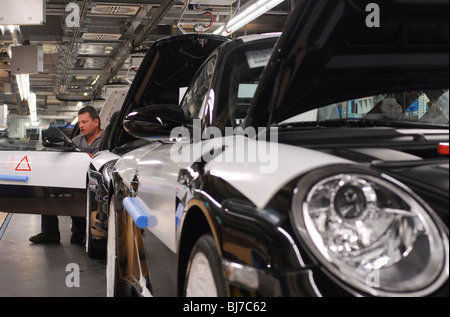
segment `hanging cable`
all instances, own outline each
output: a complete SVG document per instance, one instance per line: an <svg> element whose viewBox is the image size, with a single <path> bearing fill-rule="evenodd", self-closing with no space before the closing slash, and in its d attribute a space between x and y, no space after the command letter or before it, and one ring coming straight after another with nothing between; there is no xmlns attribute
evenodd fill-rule
<svg viewBox="0 0 450 317"><path fill-rule="evenodd" d="M207 15L210 16L210 20L211 19L209 24L208 25L204 24L202 24L203 28L208 29L212 27L214 23L214 17L212 13L210 12L206 12L201 15L203 16Z"/></svg>

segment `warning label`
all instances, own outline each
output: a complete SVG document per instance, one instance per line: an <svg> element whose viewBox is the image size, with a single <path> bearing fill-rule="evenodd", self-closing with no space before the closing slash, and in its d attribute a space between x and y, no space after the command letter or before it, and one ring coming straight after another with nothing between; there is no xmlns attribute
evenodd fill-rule
<svg viewBox="0 0 450 317"><path fill-rule="evenodd" d="M28 172L32 171L31 165L32 159L31 161L31 157L25 156L16 156L12 155L14 156L9 156L7 161L6 170L13 171L23 171Z"/></svg>
<svg viewBox="0 0 450 317"><path fill-rule="evenodd" d="M31 171L31 167L27 156L25 156L16 167L15 170L18 171Z"/></svg>

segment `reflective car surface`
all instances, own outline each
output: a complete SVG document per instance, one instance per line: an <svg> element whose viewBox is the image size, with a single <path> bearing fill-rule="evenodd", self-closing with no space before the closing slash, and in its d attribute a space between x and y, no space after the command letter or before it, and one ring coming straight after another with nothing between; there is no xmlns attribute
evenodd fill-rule
<svg viewBox="0 0 450 317"><path fill-rule="evenodd" d="M109 295L124 294L152 295L159 287L153 277L165 269L157 266L157 256L147 244L143 228L147 228L174 254L177 295L198 296L448 296L449 253L448 236L449 217L448 100L449 68L448 1L385 1L378 6L382 16L380 27L371 27L369 1L327 1L307 0L298 2L275 48L259 46L264 40L236 40L219 48L202 67L185 95L181 107L149 107L129 114L124 123L125 129L136 137L161 141L128 153L117 161L112 175L114 190L110 200L108 262Z"/></svg>
<svg viewBox="0 0 450 317"><path fill-rule="evenodd" d="M185 90L194 75L203 62L215 48L228 39L212 35L204 35L188 34L166 38L156 41L147 53L129 90L118 90L116 94L108 99L100 115L108 124L105 128L105 135L99 151L93 158L88 171L88 183L87 200L88 216L87 220L88 230L86 242L88 254L94 257L100 257L105 256L107 232L107 213L110 177L115 162L124 154L141 146L153 142L135 138L125 132L121 123L126 115L140 108L151 105L161 105L172 102L176 103L183 97Z"/></svg>

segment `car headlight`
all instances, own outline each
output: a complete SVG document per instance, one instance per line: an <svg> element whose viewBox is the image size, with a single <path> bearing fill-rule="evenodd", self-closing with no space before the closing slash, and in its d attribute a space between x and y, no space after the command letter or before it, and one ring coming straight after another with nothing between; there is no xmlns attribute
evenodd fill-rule
<svg viewBox="0 0 450 317"><path fill-rule="evenodd" d="M301 238L316 258L331 272L342 281L373 295L426 295L440 287L448 278L448 234L440 222L431 216L432 212L419 198L404 186L389 178L356 172L328 174L313 173L299 181L294 192L292 211L292 217Z"/></svg>

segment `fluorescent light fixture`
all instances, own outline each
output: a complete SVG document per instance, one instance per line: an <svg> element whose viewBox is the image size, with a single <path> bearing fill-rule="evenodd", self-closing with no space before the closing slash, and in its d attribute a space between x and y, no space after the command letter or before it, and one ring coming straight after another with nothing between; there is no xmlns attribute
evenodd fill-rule
<svg viewBox="0 0 450 317"><path fill-rule="evenodd" d="M37 123L37 114L36 99L36 95L35 93L31 93L28 100L28 103L30 114L32 124L35 123Z"/></svg>
<svg viewBox="0 0 450 317"><path fill-rule="evenodd" d="M30 88L29 75L27 74L19 74L21 75L16 75L17 84L18 84L19 91L21 98L21 100L25 100L29 98L30 94Z"/></svg>
<svg viewBox="0 0 450 317"><path fill-rule="evenodd" d="M100 77L100 75L98 75L91 84L91 86L94 86L96 84Z"/></svg>
<svg viewBox="0 0 450 317"><path fill-rule="evenodd" d="M228 21L225 27L223 26L216 30L213 34L220 34L226 36L231 34L239 29L272 9L276 6L283 2L285 0L258 0L258 1L243 8L243 10L237 15Z"/></svg>
<svg viewBox="0 0 450 317"><path fill-rule="evenodd" d="M8 28L11 34L15 32L18 28L18 26L13 25L9 25Z"/></svg>
<svg viewBox="0 0 450 317"><path fill-rule="evenodd" d="M218 35L222 33L222 32L225 28L225 26L220 26L218 29L213 32L213 34L214 34Z"/></svg>
<svg viewBox="0 0 450 317"><path fill-rule="evenodd" d="M0 30L3 36L4 34L5 36L6 30L9 30L12 35L15 31L16 31L20 33L20 26L18 25L0 25Z"/></svg>
<svg viewBox="0 0 450 317"><path fill-rule="evenodd" d="M2 131L6 129L7 127L7 122L8 110L8 106L5 104L1 105L0 106L0 131Z"/></svg>

